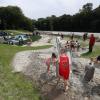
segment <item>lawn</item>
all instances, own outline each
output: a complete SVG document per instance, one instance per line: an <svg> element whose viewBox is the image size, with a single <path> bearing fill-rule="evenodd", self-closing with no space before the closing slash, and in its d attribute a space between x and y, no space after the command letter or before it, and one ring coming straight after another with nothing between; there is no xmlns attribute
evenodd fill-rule
<svg viewBox="0 0 100 100"><path fill-rule="evenodd" d="M50 45L35 47L27 47L13 46L4 44L0 44L0 100L40 100L40 95L38 90L32 82L32 81L26 78L23 74L19 73L15 74L10 71L12 71L11 62L13 58L13 57L17 52L25 50L31 50L42 49L51 47Z"/></svg>
<svg viewBox="0 0 100 100"><path fill-rule="evenodd" d="M83 54L82 53L82 57L90 58L91 57L98 57L96 56L100 55L100 46L96 45L95 45L92 53L87 52Z"/></svg>
<svg viewBox="0 0 100 100"><path fill-rule="evenodd" d="M37 41L42 38L40 37L42 36L35 35L31 37L32 41L32 42Z"/></svg>

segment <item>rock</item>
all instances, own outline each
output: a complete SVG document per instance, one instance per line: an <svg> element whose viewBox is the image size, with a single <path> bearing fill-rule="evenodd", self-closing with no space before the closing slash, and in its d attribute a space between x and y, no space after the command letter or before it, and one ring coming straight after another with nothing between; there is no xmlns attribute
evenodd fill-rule
<svg viewBox="0 0 100 100"><path fill-rule="evenodd" d="M85 74L83 80L83 82L87 82L88 84L89 81L93 79L95 68L90 66L91 65L86 65L85 70Z"/></svg>

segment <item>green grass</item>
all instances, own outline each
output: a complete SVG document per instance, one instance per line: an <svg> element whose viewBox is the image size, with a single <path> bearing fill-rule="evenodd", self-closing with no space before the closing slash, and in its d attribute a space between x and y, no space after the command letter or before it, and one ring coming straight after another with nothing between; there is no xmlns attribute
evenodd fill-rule
<svg viewBox="0 0 100 100"><path fill-rule="evenodd" d="M24 34L22 33L29 34L33 33L25 30L0 30L1 31L3 31L9 33L13 33L13 35ZM31 37L32 42L36 41L42 38L40 37L42 36L35 35Z"/></svg>
<svg viewBox="0 0 100 100"><path fill-rule="evenodd" d="M93 49L93 52L91 53L87 52L83 54L82 53L82 57L90 58L91 57L98 57L96 56L100 55L100 46L95 45Z"/></svg>
<svg viewBox="0 0 100 100"><path fill-rule="evenodd" d="M42 38L40 37L42 36L35 35L31 37L32 41L32 42L37 41Z"/></svg>
<svg viewBox="0 0 100 100"><path fill-rule="evenodd" d="M40 100L40 95L38 89L36 88L35 87L32 82L32 81L26 78L23 74L19 73L15 74L10 71L12 71L11 62L15 54L20 51L27 50L31 50L42 49L51 47L50 45L35 47L27 47L13 46L4 44L0 44L0 100Z"/></svg>
<svg viewBox="0 0 100 100"><path fill-rule="evenodd" d="M89 45L88 44L89 40L88 39L85 41L83 41L82 36L79 36L79 38L76 34L74 37L74 40L78 40L81 46L81 47L85 47ZM70 40L70 36L68 35L63 38L67 41Z"/></svg>
<svg viewBox="0 0 100 100"><path fill-rule="evenodd" d="M77 40L82 40L82 36L76 35L74 35L74 39ZM71 39L71 35L65 35L64 37L65 39L69 39L70 40Z"/></svg>
<svg viewBox="0 0 100 100"><path fill-rule="evenodd" d="M98 57L96 56L100 55L100 45L95 44L94 49L93 47L93 52L91 53L87 52L81 55L81 57L87 58L94 57ZM85 41L82 40L82 37L78 36L80 37L76 36L75 35L74 40L78 40L81 45L81 47L88 47L89 43L89 39L88 39ZM70 38L71 37L67 36L66 35L65 40L70 40Z"/></svg>

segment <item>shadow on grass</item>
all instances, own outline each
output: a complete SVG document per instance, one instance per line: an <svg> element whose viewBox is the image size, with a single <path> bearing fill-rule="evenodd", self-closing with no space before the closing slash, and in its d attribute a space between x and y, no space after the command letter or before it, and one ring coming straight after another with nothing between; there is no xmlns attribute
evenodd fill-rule
<svg viewBox="0 0 100 100"><path fill-rule="evenodd" d="M91 52L88 51L88 52L82 54L81 56L86 57L84 56L89 56L93 53Z"/></svg>

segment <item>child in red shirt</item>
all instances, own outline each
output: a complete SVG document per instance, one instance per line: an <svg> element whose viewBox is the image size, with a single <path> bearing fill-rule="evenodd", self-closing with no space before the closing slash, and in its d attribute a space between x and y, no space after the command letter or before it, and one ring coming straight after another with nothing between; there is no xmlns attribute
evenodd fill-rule
<svg viewBox="0 0 100 100"><path fill-rule="evenodd" d="M61 49L61 53L59 57L59 81L61 77L62 78L63 78L64 82L64 86L65 92L68 88L68 82L70 70L69 59L67 55L66 54L64 49Z"/></svg>

